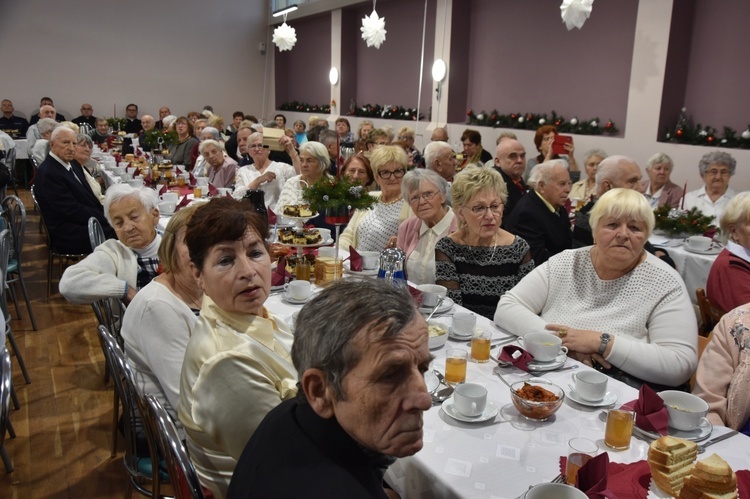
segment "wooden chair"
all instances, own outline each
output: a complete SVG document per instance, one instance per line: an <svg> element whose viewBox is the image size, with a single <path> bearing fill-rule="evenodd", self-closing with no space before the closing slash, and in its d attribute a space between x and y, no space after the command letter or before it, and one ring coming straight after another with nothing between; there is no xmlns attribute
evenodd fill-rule
<svg viewBox="0 0 750 499"><path fill-rule="evenodd" d="M721 309L711 303L707 297L704 288L697 288L696 291L697 303L700 311L701 325L699 329L699 334L704 337L708 336L713 329L725 314Z"/></svg>
<svg viewBox="0 0 750 499"><path fill-rule="evenodd" d="M712 335L710 331L707 336L698 336L698 358L699 362L702 355L705 349L709 342ZM696 373L694 372L690 379L690 384L691 392L694 386L696 377Z"/></svg>

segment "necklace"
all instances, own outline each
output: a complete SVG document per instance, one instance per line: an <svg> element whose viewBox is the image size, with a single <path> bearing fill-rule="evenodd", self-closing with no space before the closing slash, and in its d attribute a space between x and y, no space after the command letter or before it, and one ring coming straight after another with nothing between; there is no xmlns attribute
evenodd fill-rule
<svg viewBox="0 0 750 499"><path fill-rule="evenodd" d="M193 293L191 293L189 289L180 285L180 284L174 275L169 275L169 281L171 285L180 297L191 309L200 310L201 308L201 303L198 301L202 299L202 292L197 296Z"/></svg>
<svg viewBox="0 0 750 499"><path fill-rule="evenodd" d="M399 196L394 199L395 200L388 201L384 201L381 195L381 201L380 199L381 204L386 205L390 205L395 203L401 200L402 198L402 196L400 194Z"/></svg>

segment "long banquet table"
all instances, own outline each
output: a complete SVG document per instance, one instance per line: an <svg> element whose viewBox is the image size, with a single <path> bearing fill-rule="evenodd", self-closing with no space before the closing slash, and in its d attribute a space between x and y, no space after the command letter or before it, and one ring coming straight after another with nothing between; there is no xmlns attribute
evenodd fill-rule
<svg viewBox="0 0 750 499"><path fill-rule="evenodd" d="M508 388L493 373L494 361L482 364L468 362L467 381L485 386L489 393L488 401L498 406L499 413L494 420L484 423L464 423L453 420L443 412L440 406L434 406L424 414L424 448L414 456L397 460L387 471L386 480L404 498L516 498L528 490L529 486L550 480L557 475L559 457L567 454L567 442L574 437L584 437L595 441L602 451L608 451L611 462L630 463L646 459L649 442L633 437L630 449L623 451L608 450L603 443L605 422L602 416L602 409L582 406L567 398L557 413L546 422L532 422L524 419L513 407ZM749 468L750 462L750 439L740 434L714 445L701 459L715 451L736 470ZM278 291L267 300L267 308L290 323L294 312L299 311L303 306L285 303ZM572 373L589 368L569 358L564 366L579 365L578 370L544 372L543 377L564 388L567 396ZM607 390L617 394L617 405L637 398L637 390L610 378ZM446 345L432 352L435 357L432 367L444 373L445 349L458 346L470 350L466 341L458 342L449 339ZM508 336L488 319L478 316L477 326L493 333L493 339ZM510 382L523 378L526 373L510 367L504 377ZM452 313L463 308L456 305L446 314L435 319L450 327ZM729 430L723 427L715 427L711 436L717 436ZM496 355L499 347L491 351Z"/></svg>
<svg viewBox="0 0 750 499"><path fill-rule="evenodd" d="M654 245L665 249L674 261L677 269L684 281L691 300L693 304L697 303L695 291L698 287L705 289L709 272L713 264L717 257L717 253L712 254L698 253L687 250L683 244L683 239L668 238L661 236L653 236L649 239Z"/></svg>

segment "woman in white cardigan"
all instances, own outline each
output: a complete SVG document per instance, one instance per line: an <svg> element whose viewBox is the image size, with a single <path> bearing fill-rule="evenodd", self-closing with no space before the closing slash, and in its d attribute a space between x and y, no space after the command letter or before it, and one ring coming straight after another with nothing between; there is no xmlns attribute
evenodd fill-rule
<svg viewBox="0 0 750 499"><path fill-rule="evenodd" d="M109 298L122 299L128 304L134 297L138 290L150 282L157 274L159 260L157 253L161 238L155 230L159 220L158 197L154 190L145 187L135 188L125 184L118 184L107 189L104 202L104 210L107 220L115 230L118 240L108 240L100 245L82 261L66 269L60 281L59 288L62 295L71 303L92 303L100 299Z"/></svg>

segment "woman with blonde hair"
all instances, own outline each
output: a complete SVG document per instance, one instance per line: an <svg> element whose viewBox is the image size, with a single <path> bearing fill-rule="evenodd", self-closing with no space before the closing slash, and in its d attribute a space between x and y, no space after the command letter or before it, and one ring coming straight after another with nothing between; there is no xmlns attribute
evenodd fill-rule
<svg viewBox="0 0 750 499"><path fill-rule="evenodd" d="M495 169L476 166L468 166L454 177L451 189L453 209L458 219L458 230L438 241L435 250L435 283L448 288L448 296L457 303L485 317L492 318L499 299L504 293L512 288L527 274L535 268L528 243L523 239L501 228L504 206L507 196L506 183Z"/></svg>

